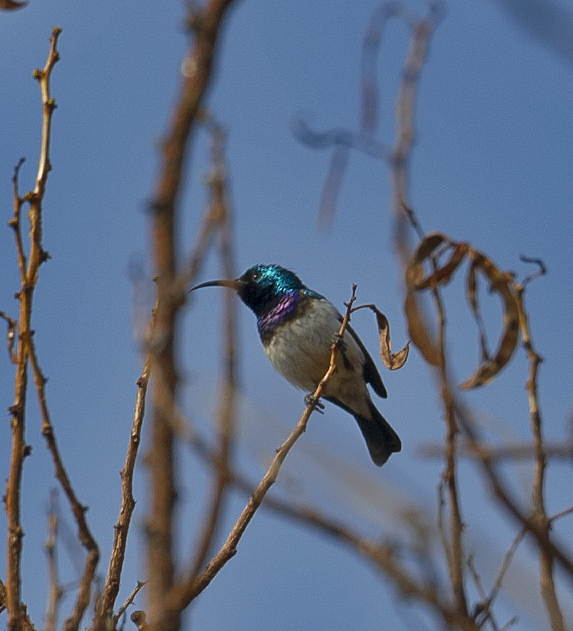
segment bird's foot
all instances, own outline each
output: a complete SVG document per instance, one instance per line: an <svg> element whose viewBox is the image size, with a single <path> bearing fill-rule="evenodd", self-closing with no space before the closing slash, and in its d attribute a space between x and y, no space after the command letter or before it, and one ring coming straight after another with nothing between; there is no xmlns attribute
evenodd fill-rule
<svg viewBox="0 0 573 631"><path fill-rule="evenodd" d="M320 399L316 398L311 394L307 394L304 398L304 403L305 401L306 406L312 409L316 409L319 413L323 414L322 410L326 407L320 401Z"/></svg>

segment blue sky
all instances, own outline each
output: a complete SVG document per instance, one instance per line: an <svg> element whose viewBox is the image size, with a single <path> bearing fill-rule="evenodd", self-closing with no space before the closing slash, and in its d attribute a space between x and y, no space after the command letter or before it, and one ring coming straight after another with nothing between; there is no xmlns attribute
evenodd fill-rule
<svg viewBox="0 0 573 631"><path fill-rule="evenodd" d="M44 65L52 25L63 28L51 89L58 105L54 118L51 171L44 207L44 245L53 258L42 269L35 300L34 325L40 362L47 377L50 408L63 455L102 551L101 574L105 573L119 502L119 478L131 423L140 359L134 339L129 266L145 260L148 241L146 209L157 168L157 149L175 95L186 39L181 29L182 4L126 0L120 4L32 0L24 10L0 16L0 206L4 227L12 214L11 179L13 167L22 155L21 190L32 189L37 160L41 107L31 69ZM441 230L456 240L466 240L521 278L532 270L519 261L519 254L542 258L550 272L529 287L526 297L536 349L545 357L539 377L546 435L555 441L571 435L571 260L573 177L573 67L570 58L541 43L508 12L512 2L451 2L434 36L419 92L416 141L411 168L411 201L425 230ZM238 273L255 263L278 263L295 270L305 283L342 308L356 282L359 302L375 302L390 320L395 348L407 342L399 274L393 255L387 165L368 156L352 153L338 202L335 223L329 231L316 232L315 216L330 155L301 145L290 132L293 117L305 115L316 129L358 128L360 53L368 19L378 3L309 0L280 3L245 0L232 9L208 106L229 131L228 156L236 234ZM417 623L413 612L367 564L314 533L264 512L254 518L236 556L201 597L192 617L197 629L405 629ZM433 519L440 462L420 458L420 446L441 441L444 429L432 378L415 349L404 369L382 374L390 396L378 406L403 439L404 450L380 470L372 466L353 420L332 406L312 418L308 431L287 461L283 479L321 507L375 535L390 535L400 528L394 520L404 506L415 502ZM242 458L255 480L263 462L296 422L303 408L302 395L274 373L263 354L252 315L241 306ZM41 438L36 404L32 396L26 436L34 451L24 470L25 600L38 623L43 611L45 512L52 483L50 461ZM219 289L197 294L185 320L181 354L184 365L186 413L203 428L217 374ZM520 351L497 381L466 397L495 437L505 440L527 439L526 362ZM489 577L513 538L469 463L462 466L469 547ZM378 139L391 144L394 136L393 106L409 34L402 24L391 22L379 59L381 120ZM462 382L478 361L477 340L458 281L446 290L455 376ZM199 133L189 165L180 242L184 253L190 247L206 199L202 181L208 168L208 143ZM202 482L200 467L181 449L182 555L189 548ZM141 527L145 508L145 470L140 461L137 471L137 506L120 601L143 576ZM0 309L16 316L18 275L11 230L0 227ZM518 612L524 629L544 628L535 615L536 582L513 590L517 603L501 603L502 618ZM556 464L549 469L549 513L573 505L569 468ZM374 354L378 344L371 314L359 312L352 324ZM12 368L3 352L0 362L0 390L4 410L12 403ZM0 465L7 478L9 428L7 412L0 432ZM535 574L534 559L524 545L516 561L517 575ZM500 310L495 299L484 295L494 340ZM217 260L211 255L201 280L220 277ZM245 501L237 495L229 505L229 525ZM515 489L530 479L530 466L520 466ZM571 516L560 521L562 537L571 537ZM66 552L61 553L66 581L73 576ZM564 605L572 620L573 598L564 591ZM0 576L5 576L4 543L0 543ZM558 5L573 12L571 1Z"/></svg>

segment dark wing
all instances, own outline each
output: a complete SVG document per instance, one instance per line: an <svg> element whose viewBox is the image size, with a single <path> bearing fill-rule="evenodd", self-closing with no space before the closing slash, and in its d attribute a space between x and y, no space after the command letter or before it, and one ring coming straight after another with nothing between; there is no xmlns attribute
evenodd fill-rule
<svg viewBox="0 0 573 631"><path fill-rule="evenodd" d="M356 333L350 325L348 325L347 330L355 340L362 352L365 360L363 370L363 374L365 381L371 385L376 394L382 398L387 398L387 392L373 360L360 339Z"/></svg>

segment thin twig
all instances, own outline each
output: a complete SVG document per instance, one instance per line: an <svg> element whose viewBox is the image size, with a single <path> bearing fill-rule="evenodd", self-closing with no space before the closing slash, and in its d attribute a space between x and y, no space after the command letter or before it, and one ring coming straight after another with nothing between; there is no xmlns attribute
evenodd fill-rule
<svg viewBox="0 0 573 631"><path fill-rule="evenodd" d="M408 197L409 186L408 179L409 160L415 137L414 122L414 110L420 74L424 65L431 37L441 16L441 5L432 5L427 16L416 22L408 54L405 63L396 103L396 136L393 151L393 162L391 172L392 204L395 226L394 238L398 255L405 271L410 255L406 227L409 223L419 230L419 226L409 206ZM445 314L439 290L435 287L432 292L438 319L437 364L446 425L445 468L443 474L443 483L447 492L449 515L449 536L443 538L453 592L459 615L470 623L471 617L468 611L464 585L464 557L462 539L463 529L456 478L456 443L457 427L448 376L445 351ZM418 300L413 294L410 300Z"/></svg>
<svg viewBox="0 0 573 631"><path fill-rule="evenodd" d="M147 581L138 581L136 586L123 604L118 611L113 617L113 621L114 627L116 626L122 616L130 605L134 602L135 598L141 589L146 585Z"/></svg>
<svg viewBox="0 0 573 631"><path fill-rule="evenodd" d="M573 506L558 512L550 517L550 521L553 522L560 518L568 515L572 513L573 513Z"/></svg>
<svg viewBox="0 0 573 631"><path fill-rule="evenodd" d="M27 277L27 259L22 239L21 224L21 213L23 205L27 201L25 197L21 197L19 193L19 172L26 158L21 158L15 167L12 179L13 187L13 217L8 223L14 232L16 243L16 248L21 281L22 286L26 285Z"/></svg>
<svg viewBox="0 0 573 631"><path fill-rule="evenodd" d="M47 611L45 618L44 631L53 631L56 629L58 609L63 594L63 590L59 580L58 571L57 547L58 535L58 513L57 492L53 489L50 499L50 508L48 514L48 533L45 545L48 565L49 591Z"/></svg>
<svg viewBox="0 0 573 631"><path fill-rule="evenodd" d="M532 518L538 525L545 538L550 539L551 522L546 513L544 493L546 462L544 441L542 431L542 421L538 397L538 371L542 358L535 350L530 334L528 318L524 306L524 294L525 286L525 282L515 286L515 290L519 319L519 323L524 346L529 363L529 373L526 386L528 396L530 420L535 456L532 492L533 513ZM542 598L550 620L553 631L565 631L565 625L554 582L554 559L549 549L543 545L539 547L540 561L540 581ZM542 263L538 262L540 266L540 274L544 273L545 269ZM529 282L535 276L531 276L525 281Z"/></svg>
<svg viewBox="0 0 573 631"><path fill-rule="evenodd" d="M519 545L523 539L526 533L526 530L522 528L517 534L509 549L505 555L492 589L490 596L488 598L489 607L491 608L491 606L497 597L501 590L505 576L508 570Z"/></svg>
<svg viewBox="0 0 573 631"><path fill-rule="evenodd" d="M499 631L499 628L491 611L490 602L486 595L480 576L474 564L473 555L470 555L467 560L467 565L474 581L478 593L480 597L480 601L474 608L474 617L476 621L482 627L488 619L492 626L493 631Z"/></svg>
<svg viewBox="0 0 573 631"><path fill-rule="evenodd" d="M141 375L137 382L137 392L134 415L124 466L121 472L122 488L121 502L118 520L114 530L114 539L108 572L94 622L94 629L105 629L107 620L111 617L114 605L119 591L131 518L136 504L133 494L133 478L134 470L141 439L141 433L145 412L146 395L151 371L151 359L148 354Z"/></svg>

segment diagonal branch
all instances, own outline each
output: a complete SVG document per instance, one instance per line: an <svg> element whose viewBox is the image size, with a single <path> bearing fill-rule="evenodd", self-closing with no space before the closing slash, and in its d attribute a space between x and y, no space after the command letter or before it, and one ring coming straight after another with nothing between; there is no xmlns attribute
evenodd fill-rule
<svg viewBox="0 0 573 631"><path fill-rule="evenodd" d="M169 605L172 609L179 610L185 607L201 593L230 559L236 554L237 547L247 527L262 503L267 493L276 480L281 467L286 457L296 442L305 431L309 419L325 388L336 370L337 358L350 317L351 310L355 300L356 286L353 286L352 296L347 306L347 310L341 326L336 342L332 344L329 369L318 385L312 396L315 403L307 406L297 424L284 443L279 447L271 464L263 478L250 497L247 504L232 529L223 545L204 570L198 577L190 576L188 580L174 587L169 597Z"/></svg>

